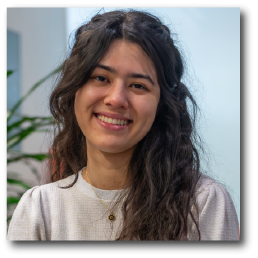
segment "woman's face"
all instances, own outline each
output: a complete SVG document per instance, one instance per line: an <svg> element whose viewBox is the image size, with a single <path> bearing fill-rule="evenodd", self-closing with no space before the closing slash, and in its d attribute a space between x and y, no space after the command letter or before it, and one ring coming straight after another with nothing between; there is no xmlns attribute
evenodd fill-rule
<svg viewBox="0 0 258 258"><path fill-rule="evenodd" d="M80 88L76 93L74 106L76 118L81 129L86 138L87 145L109 153L117 153L125 151L135 147L140 140L145 136L150 129L154 121L160 96L160 88L157 81L156 71L152 62L139 45L118 39L113 41L107 51L98 64L87 83Z"/></svg>

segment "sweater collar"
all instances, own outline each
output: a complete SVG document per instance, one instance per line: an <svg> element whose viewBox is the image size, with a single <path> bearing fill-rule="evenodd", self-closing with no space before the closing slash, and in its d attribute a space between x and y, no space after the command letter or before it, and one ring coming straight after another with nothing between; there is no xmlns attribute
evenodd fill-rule
<svg viewBox="0 0 258 258"><path fill-rule="evenodd" d="M78 179L75 185L77 187L85 194L91 197L92 198L100 200L99 199L95 193L96 192L99 197L103 200L109 201L113 201L118 199L129 189L113 190L104 190L93 187L95 191L94 193L93 189L92 189L90 184L85 181L82 176L82 172L84 168L82 170L78 172Z"/></svg>

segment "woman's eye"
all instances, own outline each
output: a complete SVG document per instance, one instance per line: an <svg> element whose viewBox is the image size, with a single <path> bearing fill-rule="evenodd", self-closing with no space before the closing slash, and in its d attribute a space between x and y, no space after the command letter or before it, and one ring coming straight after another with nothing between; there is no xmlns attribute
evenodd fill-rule
<svg viewBox="0 0 258 258"><path fill-rule="evenodd" d="M96 76L95 79L99 81L104 82L108 80L104 77L102 76Z"/></svg>
<svg viewBox="0 0 258 258"><path fill-rule="evenodd" d="M105 79L107 82L107 79L105 77L101 76L97 76L93 78L96 79L98 81L105 82ZM142 90L146 89L145 90L147 89L140 84L132 84L132 86L133 86L137 89L144 89Z"/></svg>
<svg viewBox="0 0 258 258"><path fill-rule="evenodd" d="M131 86L138 89L147 89L144 87L140 84L132 84Z"/></svg>

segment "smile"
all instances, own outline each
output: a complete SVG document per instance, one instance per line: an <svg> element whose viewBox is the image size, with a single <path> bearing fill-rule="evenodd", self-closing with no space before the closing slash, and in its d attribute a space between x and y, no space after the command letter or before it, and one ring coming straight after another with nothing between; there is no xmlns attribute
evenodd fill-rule
<svg viewBox="0 0 258 258"><path fill-rule="evenodd" d="M127 125L130 121L131 120L126 120L114 119L101 115L96 114L96 117L100 120L107 123L115 125L121 125L119 126Z"/></svg>
<svg viewBox="0 0 258 258"><path fill-rule="evenodd" d="M106 117L102 115L94 114L99 124L106 128L107 129L118 131L118 130L122 130L126 128L133 123L132 122L131 120L126 120L114 119L107 117Z"/></svg>

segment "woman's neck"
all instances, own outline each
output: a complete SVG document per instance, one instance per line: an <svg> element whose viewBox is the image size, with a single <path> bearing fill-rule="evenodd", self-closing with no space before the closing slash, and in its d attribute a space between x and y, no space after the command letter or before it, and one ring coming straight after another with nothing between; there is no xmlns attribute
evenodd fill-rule
<svg viewBox="0 0 258 258"><path fill-rule="evenodd" d="M91 146L87 144L87 168L83 169L82 175L85 181L89 183L93 186L100 189L107 190L111 190L124 189L129 187L128 182L128 176L127 169L133 152L135 148L134 147L130 149L120 153L110 153L104 152ZM87 171L87 177L86 174L86 169Z"/></svg>
<svg viewBox="0 0 258 258"><path fill-rule="evenodd" d="M95 169L88 165L82 172L82 176L85 181L89 183L93 186L99 189L106 190L115 190L127 188L126 185L126 173L123 175L118 174L115 170L98 170L98 172L99 173L94 173L97 171L96 167ZM87 170L87 174L86 176L86 172Z"/></svg>

